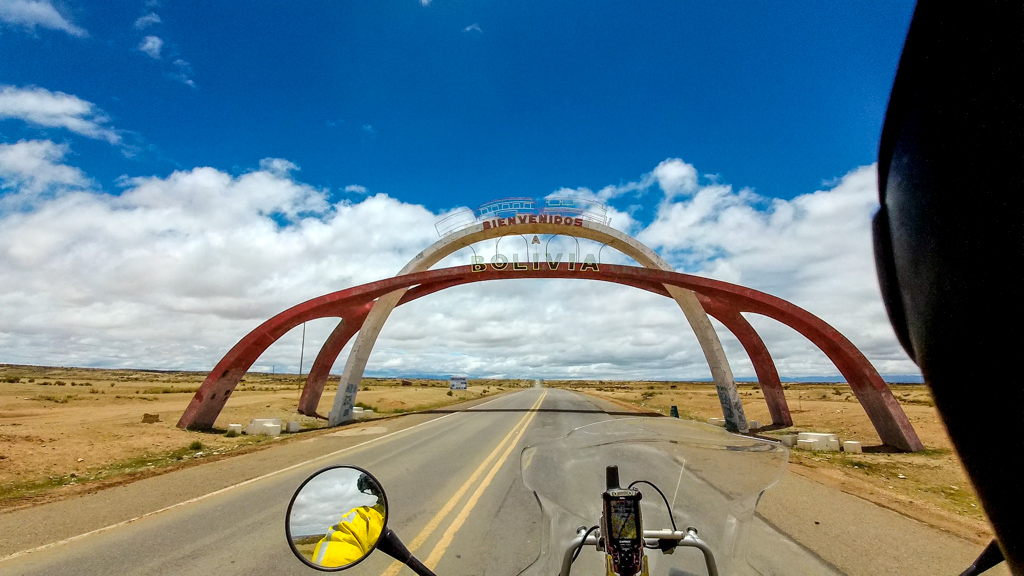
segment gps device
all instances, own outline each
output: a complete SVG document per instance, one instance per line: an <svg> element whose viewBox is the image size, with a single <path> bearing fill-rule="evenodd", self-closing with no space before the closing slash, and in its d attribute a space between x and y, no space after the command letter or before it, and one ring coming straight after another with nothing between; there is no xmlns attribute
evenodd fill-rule
<svg viewBox="0 0 1024 576"><path fill-rule="evenodd" d="M606 490L602 495L602 515L601 532L612 572L620 576L633 576L641 572L644 546L641 518L640 503L642 495L638 490L618 487L618 470L616 466L608 466L606 470Z"/></svg>

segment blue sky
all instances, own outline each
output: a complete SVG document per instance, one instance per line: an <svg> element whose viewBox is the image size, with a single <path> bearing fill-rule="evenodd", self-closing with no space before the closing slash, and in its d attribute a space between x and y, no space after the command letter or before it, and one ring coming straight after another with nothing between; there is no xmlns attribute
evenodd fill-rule
<svg viewBox="0 0 1024 576"><path fill-rule="evenodd" d="M513 3L432 1L191 3L0 0L0 267L6 268L0 342L12 347L0 362L53 363L71 353L71 364L206 367L257 322L310 296L393 274L433 237L432 220L445 210L507 196L543 196L559 191L598 197L612 205L618 226L647 242L680 269L741 282L796 301L838 326L886 373L915 372L885 326L865 242L880 129L913 4L906 1L844 3L788 2ZM388 343L385 330L379 372L406 373L438 364L435 356L463 355L425 341L423 350ZM166 343L124 327L184 313L180 346L171 359L151 351ZM278 267L320 258L313 220L347 253L370 253L327 267L326 260L285 278ZM796 344L772 351L793 377L834 373L820 358L801 358ZM144 255L137 260L192 262L157 286L148 283L156 274L129 261L127 245ZM228 281L208 289L233 304L189 293L187 278L207 274L217 260ZM409 223L390 241L343 235L365 222ZM829 217L856 227L839 240L823 240L812 255L807 240L836 229ZM208 211L243 205L249 212L224 221L190 212L201 201ZM244 257L233 259L214 250L234 233ZM419 312L453 315L454 296L423 307ZM187 334L226 324L220 335L187 344ZM71 276L81 292L70 296L53 287ZM195 237L209 240L186 258L179 249ZM94 276L97 261L118 263L105 277ZM678 374L679 358L648 376ZM835 206L857 206L856 217L836 216ZM150 343L123 355L117 346L141 340ZM270 244L282 252L274 258L252 254ZM167 291L165 303L138 295L140 285L151 295ZM141 227L130 238L116 216ZM836 296L837 286L849 287L852 305ZM459 371L485 375L482 360ZM171 235L183 241L171 249L160 242ZM683 187L678 179L692 172L697 180Z"/></svg>
<svg viewBox="0 0 1024 576"><path fill-rule="evenodd" d="M64 14L89 34L85 38L37 27L33 33L8 25L0 36L0 81L15 86L33 85L78 96L105 111L136 153L132 159L96 142L73 143L80 165L113 194L117 176L161 174L194 166L213 166L233 173L253 168L266 156L287 158L301 167L304 182L334 190L353 184L437 209L511 195L539 196L559 187L599 187L646 172L654 161L676 156L730 182L769 196L790 198L874 160L885 106L912 8L911 2L839 3L591 3L525 2L400 2L246 3L165 3L147 8L142 2L64 3ZM0 129L7 140L32 136L32 127L4 121ZM162 39L158 60L137 49L147 35ZM133 23L150 13L161 19L139 30Z"/></svg>

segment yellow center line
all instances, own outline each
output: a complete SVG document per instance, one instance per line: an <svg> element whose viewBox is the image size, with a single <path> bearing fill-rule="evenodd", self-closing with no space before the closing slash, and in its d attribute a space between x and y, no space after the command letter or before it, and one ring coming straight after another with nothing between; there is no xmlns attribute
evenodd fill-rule
<svg viewBox="0 0 1024 576"><path fill-rule="evenodd" d="M523 417L492 451L468 479L445 504L441 509L406 547L414 553L432 534L437 528L441 522L452 510L457 503L477 480L487 467L497 456L512 437L517 436L511 445L514 446L541 404L548 391L544 391L540 397ZM381 576L396 576L404 564L395 560ZM521 433L516 436L517 432Z"/></svg>
<svg viewBox="0 0 1024 576"><path fill-rule="evenodd" d="M457 532L462 526L479 499L498 471L511 454L528 427L530 423L537 413L535 410L547 393L546 390L528 414L528 418L519 430L517 435L472 495L449 527L424 563L427 567L433 570L444 554Z"/></svg>

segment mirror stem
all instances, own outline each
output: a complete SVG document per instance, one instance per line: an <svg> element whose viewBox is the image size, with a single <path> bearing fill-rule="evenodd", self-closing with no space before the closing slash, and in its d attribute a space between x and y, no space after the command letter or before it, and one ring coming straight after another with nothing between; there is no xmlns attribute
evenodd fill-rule
<svg viewBox="0 0 1024 576"><path fill-rule="evenodd" d="M417 574L420 576L436 576L432 571L416 558L412 554L401 541L397 535L390 529L385 529L377 544L376 549L385 553L397 560L404 563Z"/></svg>

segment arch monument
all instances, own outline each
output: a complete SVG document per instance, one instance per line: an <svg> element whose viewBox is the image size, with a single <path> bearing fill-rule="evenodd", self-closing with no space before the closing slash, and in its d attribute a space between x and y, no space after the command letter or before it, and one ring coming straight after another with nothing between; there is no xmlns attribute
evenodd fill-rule
<svg viewBox="0 0 1024 576"><path fill-rule="evenodd" d="M708 314L719 320L740 342L750 358L774 425L793 425L777 370L764 342L741 313L763 314L795 329L820 348L844 376L885 445L912 452L924 448L906 416L882 378L858 349L827 323L791 303L753 289L676 272L650 248L610 226L594 206L563 206L573 199L560 199L554 208L550 197L542 210L530 199L508 199L485 204L465 225L443 234L440 240L413 258L395 277L331 293L290 308L260 325L235 345L208 375L177 424L190 429L211 428L236 385L264 350L295 326L315 318L334 317L342 319L321 349L309 373L299 401L298 412L317 416L317 407L329 373L345 345L355 336L328 419L331 426L351 420L356 393L370 354L384 324L395 307L441 290L468 283L509 278L574 278L619 283L674 299L698 339L716 386L728 429L747 433L748 426L729 363ZM546 255L545 261L509 262L495 258L489 265L477 256L472 265L431 270L432 266L454 252L485 240L512 235L542 235L566 235L597 241L634 259L641 267L610 265Z"/></svg>

